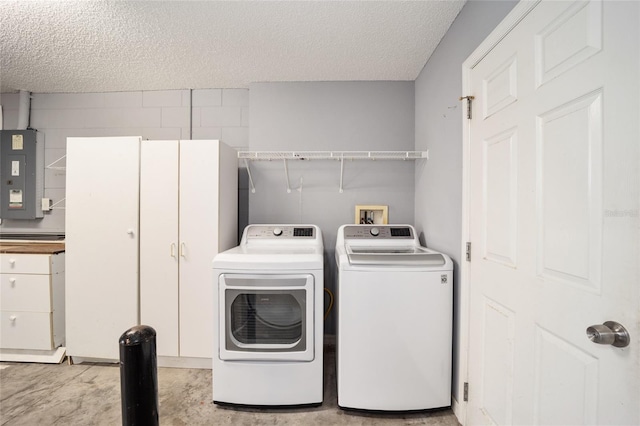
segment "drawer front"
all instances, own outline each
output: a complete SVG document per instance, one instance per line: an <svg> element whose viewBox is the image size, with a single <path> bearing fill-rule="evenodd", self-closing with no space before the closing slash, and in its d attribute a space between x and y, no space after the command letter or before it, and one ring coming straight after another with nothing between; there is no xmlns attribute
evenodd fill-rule
<svg viewBox="0 0 640 426"><path fill-rule="evenodd" d="M4 274L0 274L0 310L7 311L26 311L47 313L52 312L52 302L50 280L50 275Z"/></svg>
<svg viewBox="0 0 640 426"><path fill-rule="evenodd" d="M3 273L39 274L50 274L50 259L51 255L47 254L12 254L0 254L0 271Z"/></svg>
<svg viewBox="0 0 640 426"><path fill-rule="evenodd" d="M54 349L52 342L52 313L46 313L22 312L6 311L0 311L0 348L11 349L20 349L49 350Z"/></svg>

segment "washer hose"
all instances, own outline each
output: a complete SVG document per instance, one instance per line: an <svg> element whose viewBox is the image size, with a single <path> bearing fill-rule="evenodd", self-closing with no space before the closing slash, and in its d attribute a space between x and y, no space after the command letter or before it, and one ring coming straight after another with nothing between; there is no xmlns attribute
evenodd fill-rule
<svg viewBox="0 0 640 426"><path fill-rule="evenodd" d="M324 290L329 296L330 300L329 305L324 315L325 322L333 306L334 302L334 296L332 292L327 288L325 286Z"/></svg>

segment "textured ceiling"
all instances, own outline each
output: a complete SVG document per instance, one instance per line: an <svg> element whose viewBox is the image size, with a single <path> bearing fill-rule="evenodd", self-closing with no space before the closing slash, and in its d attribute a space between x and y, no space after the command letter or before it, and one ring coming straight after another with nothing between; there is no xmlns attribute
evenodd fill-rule
<svg viewBox="0 0 640 426"><path fill-rule="evenodd" d="M0 2L0 92L23 90L35 92L86 92L204 88L244 88L253 82L288 81L414 80L464 4L466 0L426 1L117 1L4 1Z"/></svg>

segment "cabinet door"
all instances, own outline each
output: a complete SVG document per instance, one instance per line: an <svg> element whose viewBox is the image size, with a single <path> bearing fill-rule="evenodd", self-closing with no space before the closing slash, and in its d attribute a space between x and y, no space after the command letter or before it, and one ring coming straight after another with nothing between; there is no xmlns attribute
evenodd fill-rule
<svg viewBox="0 0 640 426"><path fill-rule="evenodd" d="M139 153L140 137L109 137L105 138L67 138L66 200L66 313L67 353L72 356L92 358L119 359L119 336L129 328L138 324L138 245L139 201Z"/></svg>
<svg viewBox="0 0 640 426"><path fill-rule="evenodd" d="M187 357L211 357L213 342L213 282L212 261L218 250L218 218L219 212L218 193L219 177L218 172L219 146L217 141L192 140L180 142L180 355Z"/></svg>
<svg viewBox="0 0 640 426"><path fill-rule="evenodd" d="M178 257L179 253L178 228L178 141L143 141L141 145L140 242L140 307L141 323L153 327L157 334L157 355L162 356L179 356L178 341L179 332L178 327Z"/></svg>

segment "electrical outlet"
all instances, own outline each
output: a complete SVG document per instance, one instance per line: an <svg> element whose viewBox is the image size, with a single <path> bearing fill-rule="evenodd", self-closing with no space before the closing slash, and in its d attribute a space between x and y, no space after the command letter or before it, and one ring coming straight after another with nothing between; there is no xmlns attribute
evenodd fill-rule
<svg viewBox="0 0 640 426"><path fill-rule="evenodd" d="M52 200L49 198L42 198L41 201L42 210L43 212L52 210L51 209L52 203Z"/></svg>

